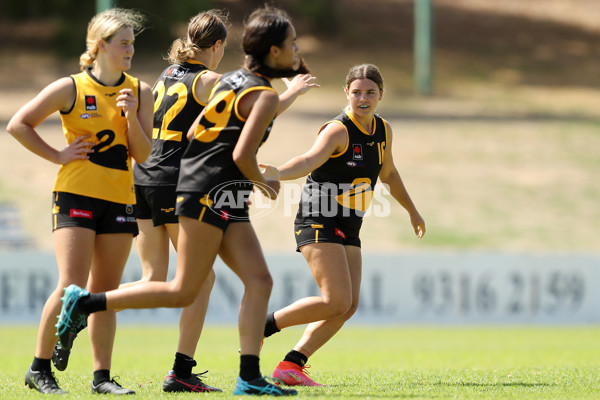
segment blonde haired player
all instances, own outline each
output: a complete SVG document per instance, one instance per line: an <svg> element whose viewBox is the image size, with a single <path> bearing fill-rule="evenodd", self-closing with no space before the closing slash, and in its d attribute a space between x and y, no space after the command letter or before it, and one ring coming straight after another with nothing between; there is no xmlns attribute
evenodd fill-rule
<svg viewBox="0 0 600 400"><path fill-rule="evenodd" d="M135 201L131 158L142 163L150 153L153 106L151 87L124 72L130 69L134 50L135 35L143 29L143 16L136 12L123 9L111 9L96 15L89 23L86 41L87 49L80 59L82 72L53 82L19 110L8 123L7 130L27 149L53 163L61 165L53 188L52 228L59 275L57 286L46 302L42 312L34 359L25 376L26 385L43 393L66 393L58 385L51 368L51 360L56 343L55 326L57 316L60 312L62 289L69 284L87 286L93 293L117 288L130 251L133 237L139 231L132 211ZM112 351L116 329L115 311L107 311L94 315L89 321L94 373L92 393L130 394L134 392L119 385L110 375ZM54 112L59 112L67 144L63 149L54 149L37 132L35 128ZM59 362L59 368L67 367Z"/></svg>

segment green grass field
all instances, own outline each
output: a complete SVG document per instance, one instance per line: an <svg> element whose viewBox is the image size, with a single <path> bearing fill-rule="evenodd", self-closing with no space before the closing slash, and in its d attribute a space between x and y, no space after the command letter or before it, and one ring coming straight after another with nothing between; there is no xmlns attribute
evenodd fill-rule
<svg viewBox="0 0 600 400"><path fill-rule="evenodd" d="M346 328L310 360L312 377L328 386L323 388L299 388L299 396L318 399L379 398L430 399L600 399L600 327L398 327L382 326L362 327L353 325ZM222 394L166 394L161 392L161 382L172 363L177 337L177 327L150 326L146 327L122 325L118 331L112 371L126 387L135 389L138 396L146 398L193 398L197 396L215 397L220 399L231 398L239 363L237 331L234 326L208 326L202 336L196 356L199 363L194 372L210 371L205 382L225 389ZM0 380L0 399L19 399L38 396L37 392L24 388L23 377L33 355L36 332L35 327L17 327L1 326L2 358ZM88 337L84 334L77 339L68 371L55 373L62 387L70 392L69 398L95 398L90 393L92 370ZM271 337L265 343L261 357L262 373L268 374L299 337L301 330L294 328Z"/></svg>

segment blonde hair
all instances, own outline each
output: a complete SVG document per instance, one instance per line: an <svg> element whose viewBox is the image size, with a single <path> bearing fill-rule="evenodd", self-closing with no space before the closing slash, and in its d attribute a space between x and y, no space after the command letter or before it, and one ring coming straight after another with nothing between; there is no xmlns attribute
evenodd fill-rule
<svg viewBox="0 0 600 400"><path fill-rule="evenodd" d="M124 28L132 28L135 35L139 34L144 28L145 16L137 11L119 8L113 8L95 15L90 21L87 28L86 45L86 50L80 57L80 64L81 70L92 67L96 59L98 52L98 42L102 39L109 42L115 34Z"/></svg>
<svg viewBox="0 0 600 400"><path fill-rule="evenodd" d="M212 46L219 40L224 41L227 37L227 29L226 24L228 21L228 14L224 11L212 9L198 14L191 19L188 25L187 35L185 39L179 38L173 42L166 58L171 64L185 62L186 60L193 59L200 50L208 48Z"/></svg>

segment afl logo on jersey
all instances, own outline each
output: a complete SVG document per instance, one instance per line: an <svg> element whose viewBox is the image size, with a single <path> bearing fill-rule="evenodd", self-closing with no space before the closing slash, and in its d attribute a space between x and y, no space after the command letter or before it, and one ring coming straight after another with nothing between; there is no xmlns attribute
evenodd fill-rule
<svg viewBox="0 0 600 400"><path fill-rule="evenodd" d="M352 167L356 167L357 165L358 164L354 161L348 161L346 162L347 166Z"/></svg>
<svg viewBox="0 0 600 400"><path fill-rule="evenodd" d="M85 95L85 110L88 111L96 111L97 109L96 96L94 95Z"/></svg>
<svg viewBox="0 0 600 400"><path fill-rule="evenodd" d="M91 118L91 115L88 113L84 113L80 115L80 118L83 119L87 119Z"/></svg>

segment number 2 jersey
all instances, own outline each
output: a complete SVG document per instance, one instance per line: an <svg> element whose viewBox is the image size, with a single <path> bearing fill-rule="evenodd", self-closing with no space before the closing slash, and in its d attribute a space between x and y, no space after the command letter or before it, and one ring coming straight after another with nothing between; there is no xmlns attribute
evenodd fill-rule
<svg viewBox="0 0 600 400"><path fill-rule="evenodd" d="M185 151L181 161L181 168L176 192L193 192L209 194L214 190L218 190L220 184L236 182L230 188L234 190L250 190L252 185L239 169L233 160L232 154L240 136L246 120L240 115L238 107L239 100L245 95L253 91L268 90L274 91L267 79L244 68L223 74L214 87L207 105L204 110L204 114L194 132L194 137ZM273 121L270 122L261 141L261 145L267 140Z"/></svg>
<svg viewBox="0 0 600 400"><path fill-rule="evenodd" d="M348 108L334 119L326 123L320 128L319 133L329 124L334 123L343 125L347 134L347 144L345 149L340 153L333 155L322 165L310 173L303 188L295 223L307 223L322 224L325 218L334 218L347 234L358 237L363 217L369 206L373 195L373 191L383 163L387 138L387 126L384 119L376 115L373 121L374 125L372 134L368 133L356 120Z"/></svg>
<svg viewBox="0 0 600 400"><path fill-rule="evenodd" d="M127 120L122 111L115 103L121 89L131 89L139 101L139 80L125 73L115 86L107 86L98 81L88 69L80 73L71 76L74 82L76 93L74 105L68 112L60 113L63 129L67 142L72 143L78 136L89 135L88 141L95 143L87 160L76 160L60 166L53 191L66 192L123 204L135 204L135 196L127 132Z"/></svg>
<svg viewBox="0 0 600 400"><path fill-rule="evenodd" d="M163 71L153 88L154 100L154 117L152 137L152 150L150 155L143 163L134 165L134 180L136 185L143 186L176 186L178 178L181 158L189 142L186 135L190 127L205 106L195 95L195 86L200 76L210 70L205 65L199 62L190 60L184 63L171 65Z"/></svg>

